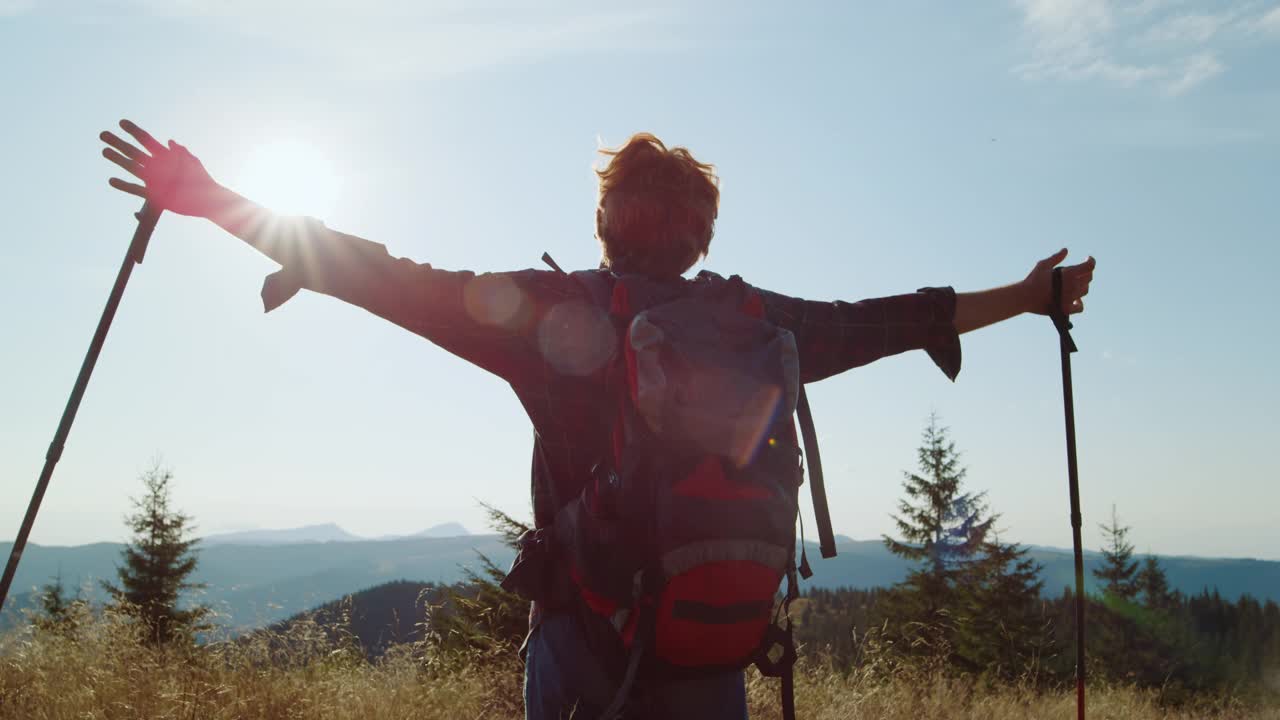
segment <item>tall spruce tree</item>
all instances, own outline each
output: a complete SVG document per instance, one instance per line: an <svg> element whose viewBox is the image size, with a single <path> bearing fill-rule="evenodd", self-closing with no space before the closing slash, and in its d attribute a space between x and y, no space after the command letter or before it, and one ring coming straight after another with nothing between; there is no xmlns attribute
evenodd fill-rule
<svg viewBox="0 0 1280 720"><path fill-rule="evenodd" d="M966 471L959 463L959 453L935 414L931 414L917 452L918 473L905 472L903 485L906 495L899 505L899 514L892 516L901 536L901 540L882 536L889 551L918 564L904 581L893 588L893 600L885 604L885 620L902 633L924 631L929 637L902 638L926 653L940 641L955 645L956 614L964 605L962 591L970 587L967 577L973 564L981 559L987 538L996 518L989 515L984 494L965 492L962 486Z"/></svg>
<svg viewBox="0 0 1280 720"><path fill-rule="evenodd" d="M995 519L989 516L984 493L968 493L961 489L967 470L959 465L960 455L953 441L948 438L948 429L939 425L936 414L931 414L917 452L918 473L904 472L904 489L907 497L899 502L899 514L891 516L902 538L898 540L885 535L883 539L890 552L923 565L919 571L941 581L951 579L979 556Z"/></svg>
<svg viewBox="0 0 1280 720"><path fill-rule="evenodd" d="M191 537L191 517L171 508L170 488L173 472L156 464L141 476L146 491L141 499L133 499L135 511L126 517L126 524L133 534L133 539L122 552L125 566L117 568L120 587L104 581L102 585L111 597L115 607L136 617L145 627L148 641L159 645L180 638L190 638L193 633L204 628L203 620L210 612L207 607L191 604L180 608L182 592L204 587L188 580L197 565L195 545L199 540Z"/></svg>
<svg viewBox="0 0 1280 720"><path fill-rule="evenodd" d="M1103 565L1092 570L1093 575L1102 583L1104 593L1115 598L1131 601L1135 599L1139 589L1136 580L1138 562L1133 559L1134 546L1126 539L1131 527L1121 525L1114 504L1110 525L1103 524L1099 525L1106 539L1103 551Z"/></svg>

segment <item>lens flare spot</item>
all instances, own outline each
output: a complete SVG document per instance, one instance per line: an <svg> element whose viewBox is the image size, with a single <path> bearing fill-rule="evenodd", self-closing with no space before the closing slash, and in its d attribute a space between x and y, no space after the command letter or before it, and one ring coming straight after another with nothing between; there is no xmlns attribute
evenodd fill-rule
<svg viewBox="0 0 1280 720"><path fill-rule="evenodd" d="M771 385L759 387L756 392L746 398L746 403L735 412L736 420L732 437L732 449L728 456L735 461L739 467L744 467L751 462L760 448L766 441L766 437L774 423L782 395L782 389ZM771 446L776 445L776 439L769 437L766 442Z"/></svg>
<svg viewBox="0 0 1280 720"><path fill-rule="evenodd" d="M584 376L602 369L613 356L617 343L617 333L607 314L601 309L583 302L566 302L555 306L545 315L538 328L539 348L545 360L558 371L567 375Z"/></svg>
<svg viewBox="0 0 1280 720"><path fill-rule="evenodd" d="M502 275L484 274L476 277L466 284L463 291L463 300L466 311L477 322L509 328L518 325L526 306L526 298L523 292L511 278Z"/></svg>

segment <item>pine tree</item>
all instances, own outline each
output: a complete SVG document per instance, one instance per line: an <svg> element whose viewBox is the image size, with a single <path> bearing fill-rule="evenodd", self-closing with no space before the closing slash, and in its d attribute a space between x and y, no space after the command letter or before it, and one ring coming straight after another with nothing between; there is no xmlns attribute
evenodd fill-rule
<svg viewBox="0 0 1280 720"><path fill-rule="evenodd" d="M1131 602L1135 598L1139 589L1135 578L1138 570L1138 562L1133 560L1134 546L1126 540L1131 527L1121 526L1114 504L1110 525L1099 525L1107 540L1107 544L1103 551L1103 566L1092 570L1093 575L1103 583L1104 594Z"/></svg>
<svg viewBox="0 0 1280 720"><path fill-rule="evenodd" d="M1137 574L1135 584L1142 596L1144 605L1152 609L1164 609L1170 605L1172 598L1166 574L1155 556L1148 554L1144 560L1141 570Z"/></svg>
<svg viewBox="0 0 1280 720"><path fill-rule="evenodd" d="M141 476L146 493L141 499L133 499L135 512L126 517L126 524L133 533L133 539L122 552L125 565L117 568L120 587L104 581L102 585L111 597L115 607L133 616L145 626L149 642L161 644L185 637L206 627L202 622L210 610L200 605L179 606L182 592L204 587L187 581L197 566L195 546L199 539L189 537L192 530L191 517L171 508L170 486L174 474L157 463Z"/></svg>

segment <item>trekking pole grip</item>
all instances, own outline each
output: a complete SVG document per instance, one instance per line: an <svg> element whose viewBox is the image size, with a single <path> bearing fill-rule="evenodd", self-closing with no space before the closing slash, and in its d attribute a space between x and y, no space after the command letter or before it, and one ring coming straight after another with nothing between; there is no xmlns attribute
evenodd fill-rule
<svg viewBox="0 0 1280 720"><path fill-rule="evenodd" d="M137 215L138 224L135 230L128 253L129 258L136 264L142 264L151 236L163 210L157 206L153 205L151 201L147 201Z"/></svg>
<svg viewBox="0 0 1280 720"><path fill-rule="evenodd" d="M1052 302L1049 314L1060 336L1062 343L1068 352L1077 352L1077 348L1069 332L1073 326L1062 307L1062 268L1058 267L1053 269L1052 278Z"/></svg>

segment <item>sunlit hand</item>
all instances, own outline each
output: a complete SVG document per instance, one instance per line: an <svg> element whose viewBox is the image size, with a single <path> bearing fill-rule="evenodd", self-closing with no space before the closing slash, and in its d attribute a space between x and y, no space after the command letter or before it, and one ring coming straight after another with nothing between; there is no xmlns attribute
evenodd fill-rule
<svg viewBox="0 0 1280 720"><path fill-rule="evenodd" d="M102 149L102 155L142 181L143 185L111 177L108 183L118 190L141 197L166 210L187 216L207 216L217 200L222 189L211 177L197 158L181 145L170 139L167 147L156 140L147 132L128 120L120 120L120 127L137 141L141 149L108 131L101 132L100 137L109 147Z"/></svg>
<svg viewBox="0 0 1280 720"><path fill-rule="evenodd" d="M1027 310L1039 314L1048 314L1053 304L1053 271L1066 257L1068 252L1066 248L1037 263L1023 282L1028 300ZM1062 267L1061 309L1064 313L1073 314L1083 312L1083 297L1088 294L1096 261L1091 255L1085 262L1075 265Z"/></svg>

